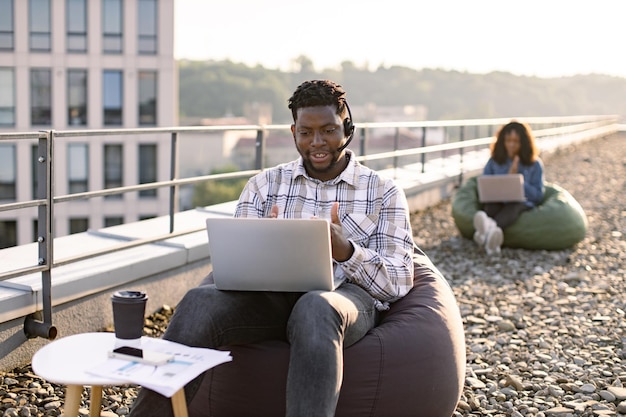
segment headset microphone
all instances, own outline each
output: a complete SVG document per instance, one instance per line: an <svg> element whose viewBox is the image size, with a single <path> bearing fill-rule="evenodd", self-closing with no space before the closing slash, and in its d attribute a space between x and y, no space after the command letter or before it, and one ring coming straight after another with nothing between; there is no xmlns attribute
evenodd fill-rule
<svg viewBox="0 0 626 417"><path fill-rule="evenodd" d="M343 151L347 147L351 141L354 135L355 127L352 121L352 116L350 108L346 100L345 105L348 113L348 117L343 121L344 135L348 138L344 145L340 146L337 150L339 152Z"/></svg>

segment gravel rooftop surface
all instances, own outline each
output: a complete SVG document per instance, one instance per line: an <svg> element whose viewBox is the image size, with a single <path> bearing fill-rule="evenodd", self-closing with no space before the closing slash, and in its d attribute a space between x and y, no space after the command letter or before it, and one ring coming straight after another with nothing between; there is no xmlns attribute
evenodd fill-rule
<svg viewBox="0 0 626 417"><path fill-rule="evenodd" d="M466 383L454 416L566 417L573 416L626 416L626 228L626 133L571 146L544 157L546 182L560 185L572 194L585 210L589 224L587 237L573 248L557 251L538 251L504 248L499 256L488 256L470 240L461 237L451 215L451 205L449 200L412 215L415 241L431 258L451 283L465 324L467 359ZM29 365L0 374L0 417L60 416L65 387L49 383L35 375ZM104 387L102 416L125 416L128 412L137 391L135 386ZM157 337L162 334L173 309L165 305L160 311L147 318L144 334ZM88 415L88 388L83 393L81 415Z"/></svg>

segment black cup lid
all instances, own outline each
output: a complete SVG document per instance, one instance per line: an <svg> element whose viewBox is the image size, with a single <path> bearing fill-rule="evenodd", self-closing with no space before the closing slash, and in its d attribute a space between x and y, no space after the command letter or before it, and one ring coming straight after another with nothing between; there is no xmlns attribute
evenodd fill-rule
<svg viewBox="0 0 626 417"><path fill-rule="evenodd" d="M142 291L124 290L122 291L118 291L113 294L112 297L118 300L130 300L128 301L142 299L148 298L147 297L146 293Z"/></svg>

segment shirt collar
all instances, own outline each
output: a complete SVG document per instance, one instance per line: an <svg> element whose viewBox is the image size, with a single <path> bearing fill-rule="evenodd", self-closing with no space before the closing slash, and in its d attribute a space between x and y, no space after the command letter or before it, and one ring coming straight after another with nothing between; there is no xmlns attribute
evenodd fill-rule
<svg viewBox="0 0 626 417"><path fill-rule="evenodd" d="M329 184L336 184L343 181L350 185L355 186L357 183L358 177L357 166L357 162L352 151L346 148L346 156L349 160L346 168L336 177L330 180L323 182ZM306 171L303 162L303 158L300 156L296 162L296 167L294 171L294 178L301 176L309 180L316 182L321 182L320 180L310 177Z"/></svg>

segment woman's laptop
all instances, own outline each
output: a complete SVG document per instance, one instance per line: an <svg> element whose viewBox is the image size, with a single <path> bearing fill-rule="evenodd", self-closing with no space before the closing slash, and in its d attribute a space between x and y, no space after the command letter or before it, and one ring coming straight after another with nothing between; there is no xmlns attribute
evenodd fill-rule
<svg viewBox="0 0 626 417"><path fill-rule="evenodd" d="M525 201L524 186L524 178L522 174L506 174L502 175L482 175L477 178L478 194L480 203L501 202L521 202Z"/></svg>
<svg viewBox="0 0 626 417"><path fill-rule="evenodd" d="M207 218L206 222L214 281L217 288L224 290L304 292L314 290L334 290L341 282L334 282L329 223L325 220L319 219L226 218Z"/></svg>

